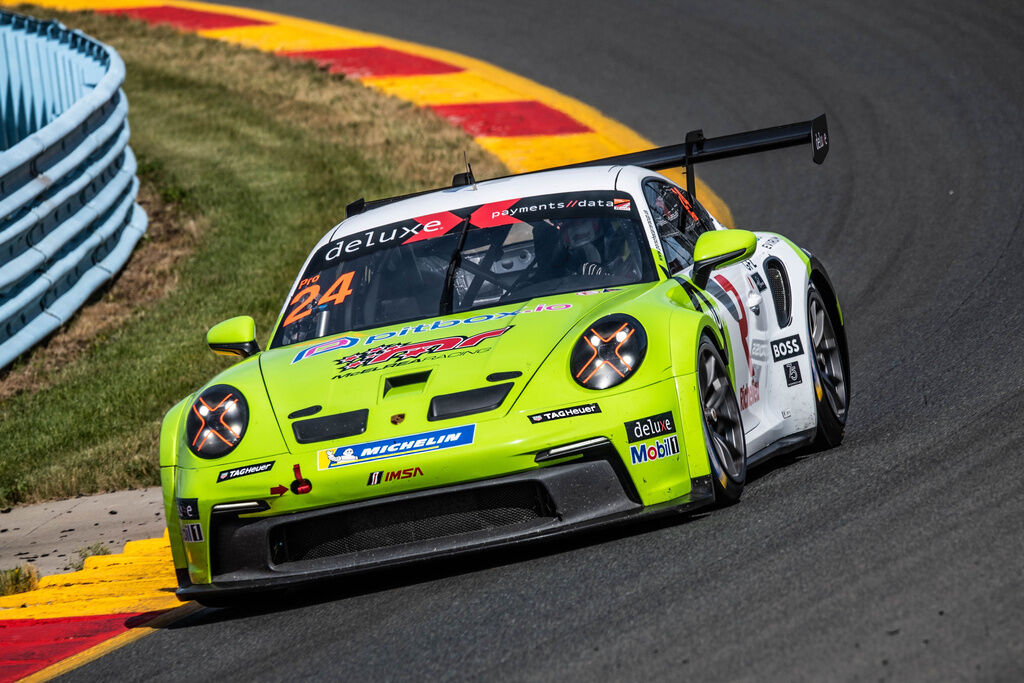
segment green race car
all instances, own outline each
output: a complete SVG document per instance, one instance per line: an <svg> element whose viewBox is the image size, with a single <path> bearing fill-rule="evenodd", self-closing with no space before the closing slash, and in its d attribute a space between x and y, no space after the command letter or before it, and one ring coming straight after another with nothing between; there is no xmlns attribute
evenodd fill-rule
<svg viewBox="0 0 1024 683"><path fill-rule="evenodd" d="M428 558L541 538L596 525L739 499L749 466L776 453L811 444L832 447L842 440L849 400L849 363L842 314L828 275L818 261L781 235L725 229L693 196L654 170L685 164L692 184L692 163L809 142L819 164L828 150L824 116L812 121L711 139L692 133L685 144L553 170L481 182L460 173L450 189L349 206L349 217L326 234L311 252L291 290L264 352L256 343L253 319L242 315L214 326L206 338L213 351L242 358L168 411L160 435L160 462L167 520L181 598L217 605L258 589L271 589Z"/></svg>

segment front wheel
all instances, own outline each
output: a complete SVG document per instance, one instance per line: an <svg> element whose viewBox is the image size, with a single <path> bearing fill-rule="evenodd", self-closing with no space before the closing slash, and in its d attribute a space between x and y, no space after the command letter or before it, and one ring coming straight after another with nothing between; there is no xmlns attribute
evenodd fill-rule
<svg viewBox="0 0 1024 683"><path fill-rule="evenodd" d="M706 445L712 472L716 501L722 504L728 504L738 501L744 488L746 472L746 446L738 402L724 362L719 352L712 342L705 337L701 342L698 351L699 390L703 415L703 423Z"/></svg>
<svg viewBox="0 0 1024 683"><path fill-rule="evenodd" d="M811 357L818 422L817 434L814 443L815 451L838 446L843 440L849 402L849 384L847 376L848 360L845 356L845 349L840 345L833 316L817 289L812 284L808 290L808 332L811 343Z"/></svg>

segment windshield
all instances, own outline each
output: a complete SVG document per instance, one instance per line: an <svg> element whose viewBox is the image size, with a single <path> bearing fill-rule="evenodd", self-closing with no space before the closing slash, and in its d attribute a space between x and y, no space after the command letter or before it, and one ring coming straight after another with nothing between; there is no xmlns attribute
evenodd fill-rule
<svg viewBox="0 0 1024 683"><path fill-rule="evenodd" d="M341 333L527 300L541 296L656 280L653 262L636 209L628 196L620 192L578 192L509 200L416 218L351 234L322 246L310 259L287 306L271 346L286 345Z"/></svg>

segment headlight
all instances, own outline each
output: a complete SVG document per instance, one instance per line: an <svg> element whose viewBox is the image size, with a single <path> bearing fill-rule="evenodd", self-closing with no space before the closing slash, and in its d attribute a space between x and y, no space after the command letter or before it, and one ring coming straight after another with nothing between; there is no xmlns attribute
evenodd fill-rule
<svg viewBox="0 0 1024 683"><path fill-rule="evenodd" d="M221 457L232 451L242 439L246 430L249 416L247 403L239 390L231 386L222 384L210 387L203 391L193 404L186 419L185 431L189 449L199 457L211 459Z"/></svg>
<svg viewBox="0 0 1024 683"><path fill-rule="evenodd" d="M594 389L607 389L624 381L639 367L646 353L647 339L644 328L634 317L624 314L613 314L600 319L590 326L577 342L570 357L570 371L576 382L585 388Z"/></svg>

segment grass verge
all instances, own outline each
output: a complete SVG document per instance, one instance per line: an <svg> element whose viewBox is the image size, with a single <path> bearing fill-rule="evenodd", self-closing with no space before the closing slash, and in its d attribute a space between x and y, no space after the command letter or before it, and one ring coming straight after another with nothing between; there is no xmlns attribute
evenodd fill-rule
<svg viewBox="0 0 1024 683"><path fill-rule="evenodd" d="M87 546L77 549L78 558L72 558L68 564L68 568L72 571L79 571L83 569L86 558L99 555L110 555L110 549L101 542L97 542Z"/></svg>
<svg viewBox="0 0 1024 683"><path fill-rule="evenodd" d="M228 364L205 347L204 331L220 320L246 312L256 319L259 333L265 338L290 284L308 252L323 233L343 217L345 204L360 196L372 198L439 186L460 169L463 150L468 150L478 175L489 177L505 173L499 162L478 148L467 135L427 112L315 67L114 16L57 12L24 6L18 10L41 18L53 17L116 47L128 67L125 88L131 108L132 147L140 161L140 175L156 195L195 227L187 241L191 253L140 282L131 314L86 336L88 340L74 358L49 367L41 379L0 395L0 505L157 484L158 476L157 436L163 412ZM25 361L0 380L5 383L24 368ZM133 259L118 281L124 281L137 259Z"/></svg>
<svg viewBox="0 0 1024 683"><path fill-rule="evenodd" d="M0 570L0 596L4 596L27 592L34 590L38 587L38 583L39 575L37 570L32 564L23 564L21 566L9 569Z"/></svg>

